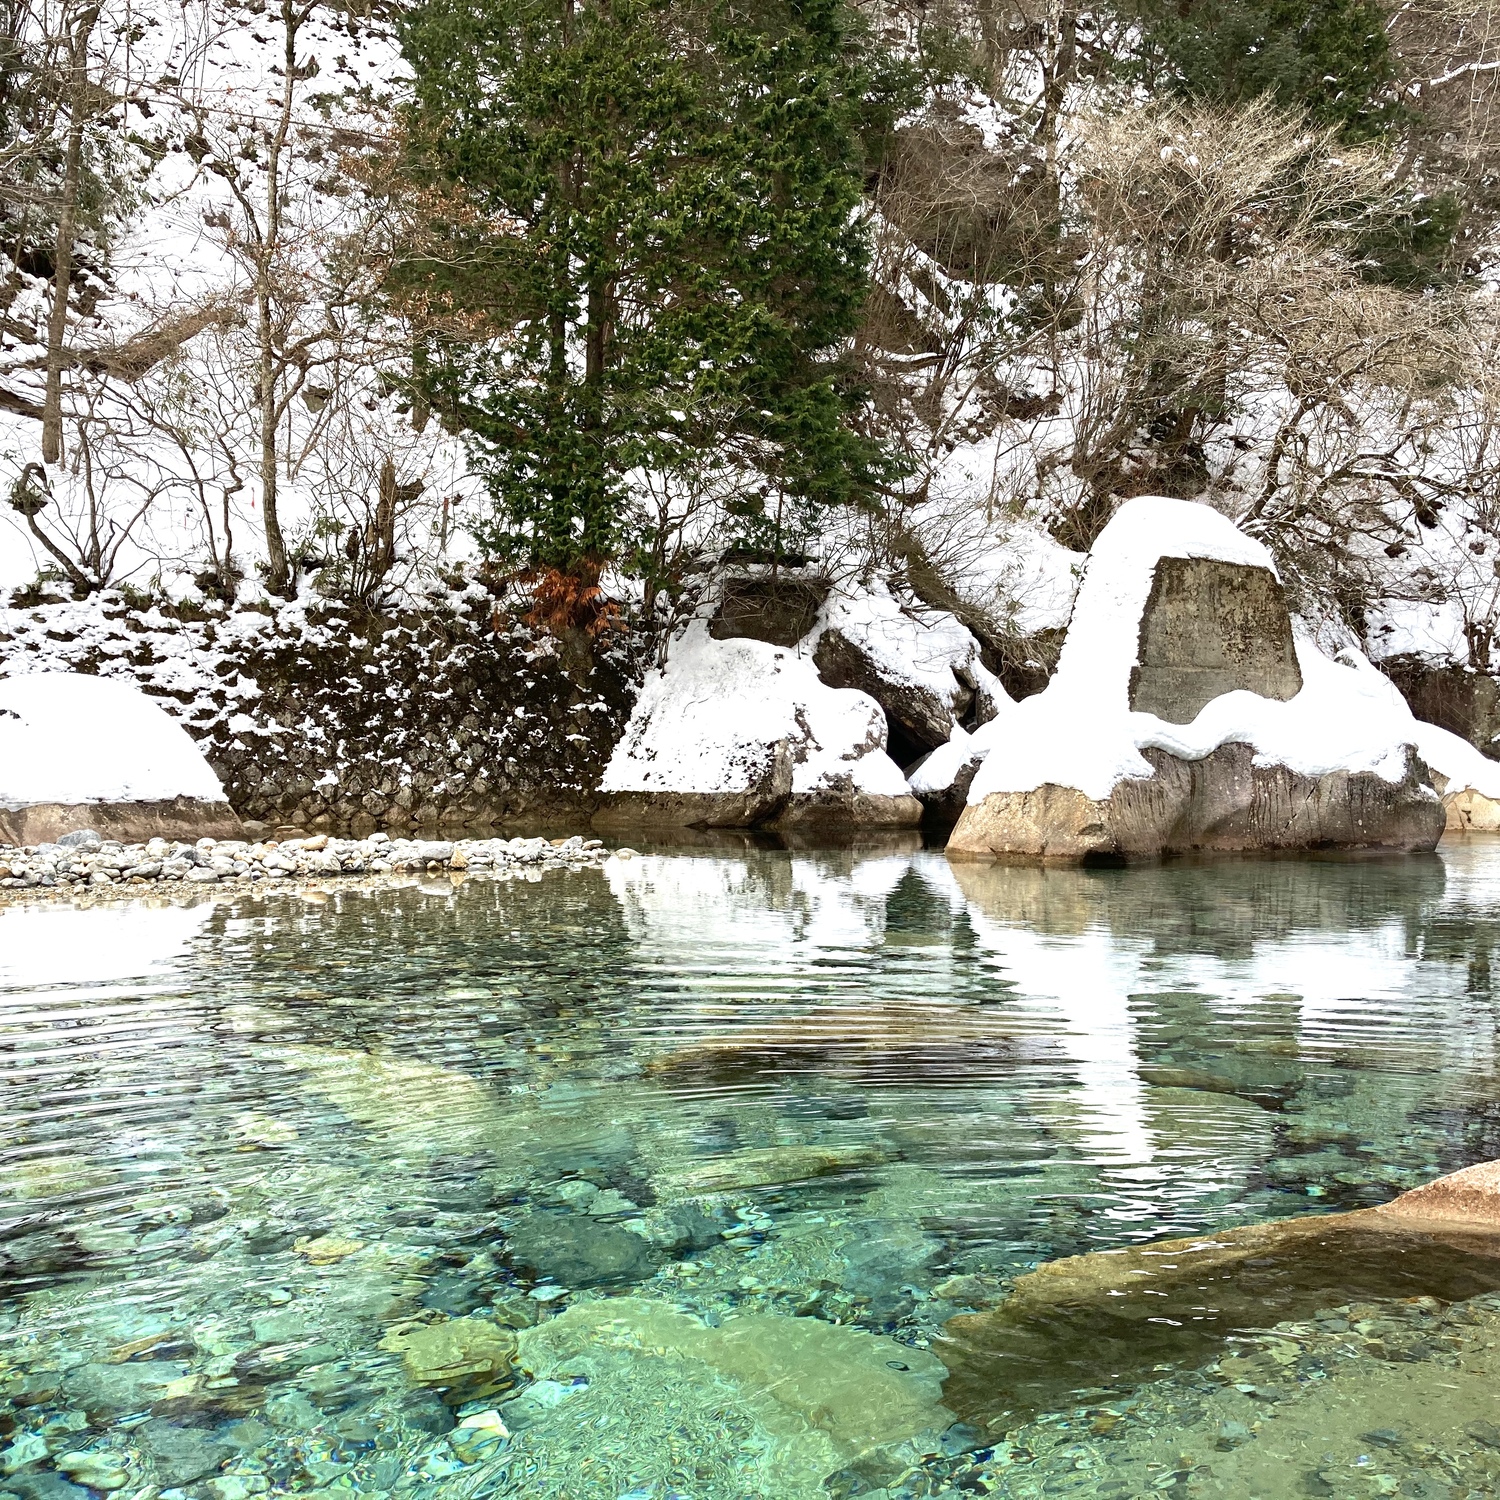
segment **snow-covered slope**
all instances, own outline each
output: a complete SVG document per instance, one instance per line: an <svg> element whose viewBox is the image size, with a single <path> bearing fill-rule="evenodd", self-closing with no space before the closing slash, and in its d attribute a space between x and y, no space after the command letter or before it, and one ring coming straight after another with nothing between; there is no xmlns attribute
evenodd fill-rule
<svg viewBox="0 0 1500 1500"><path fill-rule="evenodd" d="M151 698L123 682L93 676L45 673L0 680L0 808L15 809L41 804L78 804L169 801L182 796L216 804L226 801L219 780L186 731Z"/></svg>

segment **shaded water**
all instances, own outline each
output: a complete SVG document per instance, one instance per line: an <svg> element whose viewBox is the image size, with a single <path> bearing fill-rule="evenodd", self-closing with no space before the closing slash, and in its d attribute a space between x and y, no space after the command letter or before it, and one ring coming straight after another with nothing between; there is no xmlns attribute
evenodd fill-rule
<svg viewBox="0 0 1500 1500"><path fill-rule="evenodd" d="M225 903L0 908L0 1493L77 1500L90 1493L213 1500L289 1492L701 1500L748 1496L1488 1494L1500 1467L1500 1261L1462 1247L1333 1247L1286 1279L1252 1266L1129 1327L1088 1278L1017 1345L974 1321L1039 1261L1372 1203L1473 1161L1500 1156L1500 1079L1490 955L1500 931L1500 846L1476 841L1424 859L1250 862L1091 872L952 867L937 853L680 853L528 880L244 895Z"/></svg>

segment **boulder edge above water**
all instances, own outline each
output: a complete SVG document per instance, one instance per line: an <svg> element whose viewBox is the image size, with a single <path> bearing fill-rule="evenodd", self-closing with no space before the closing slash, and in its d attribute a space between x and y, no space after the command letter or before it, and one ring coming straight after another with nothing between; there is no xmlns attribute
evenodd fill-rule
<svg viewBox="0 0 1500 1500"><path fill-rule="evenodd" d="M948 847L952 857L1071 862L1138 860L1183 853L1318 850L1431 850L1442 835L1446 817L1429 769L1427 739L1393 685L1352 648L1331 657L1290 615L1274 561L1267 549L1205 504L1143 496L1120 507L1091 552L1055 675L1044 691L1013 706L944 757L944 773L982 756Z"/></svg>

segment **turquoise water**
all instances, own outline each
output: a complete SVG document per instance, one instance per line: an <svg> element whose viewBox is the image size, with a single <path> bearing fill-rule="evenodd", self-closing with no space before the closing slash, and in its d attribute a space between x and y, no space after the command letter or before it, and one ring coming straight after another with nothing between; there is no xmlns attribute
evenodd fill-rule
<svg viewBox="0 0 1500 1500"><path fill-rule="evenodd" d="M1500 1085L1490 953L1500 932L1500 845L1477 841L1419 859L1238 862L1091 873L952 866L937 852L708 850L654 855L540 879L237 895L229 900L0 908L0 1495L214 1500L287 1493L712 1500L747 1496L1491 1494L1500 1459L1500 1262L1473 1246L1328 1251L1288 1294L1257 1263L1225 1275L1220 1307L1199 1288L1132 1324L1083 1262L1064 1312L1049 1306L1016 1337L1005 1298L1038 1263L1238 1225L1371 1206L1446 1171L1500 1154Z"/></svg>

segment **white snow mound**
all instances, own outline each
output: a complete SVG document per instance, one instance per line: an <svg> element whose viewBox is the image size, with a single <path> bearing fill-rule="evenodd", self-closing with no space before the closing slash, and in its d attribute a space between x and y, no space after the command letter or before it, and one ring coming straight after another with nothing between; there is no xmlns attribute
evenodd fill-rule
<svg viewBox="0 0 1500 1500"><path fill-rule="evenodd" d="M974 805L992 793L1027 792L1048 783L1075 788L1094 800L1105 800L1119 781L1154 774L1140 751L1154 747L1186 760L1202 759L1227 742L1252 745L1259 765L1281 765L1312 778L1340 770L1374 773L1393 783L1402 779L1409 744L1433 770L1448 778L1450 793L1470 786L1488 796L1500 796L1500 767L1454 735L1415 720L1396 687L1354 649L1328 657L1301 626L1294 631L1303 689L1289 701L1276 701L1239 689L1207 703L1190 725L1177 725L1129 708L1129 682L1137 657L1140 622L1161 557L1204 559L1276 569L1268 551L1206 505L1158 497L1140 497L1125 503L1101 533L1088 561L1055 675L1046 689L935 752L912 783L915 790L941 790L972 757L984 756L967 798Z"/></svg>
<svg viewBox="0 0 1500 1500"><path fill-rule="evenodd" d="M45 803L77 804L168 800L181 796L215 802L227 800L218 778L185 729L148 696L124 682L89 675L41 673L0 680L0 807L12 810Z"/></svg>
<svg viewBox="0 0 1500 1500"><path fill-rule="evenodd" d="M648 674L623 738L615 749L600 785L605 792L734 794L752 789L766 772L777 742L786 739L794 759L793 795L834 790L846 784L869 795L906 796L909 790L899 767L885 754L886 722L880 706L866 694L852 689L831 689L821 682L809 656L753 639L714 640L704 620L694 620L671 646L666 665Z"/></svg>

